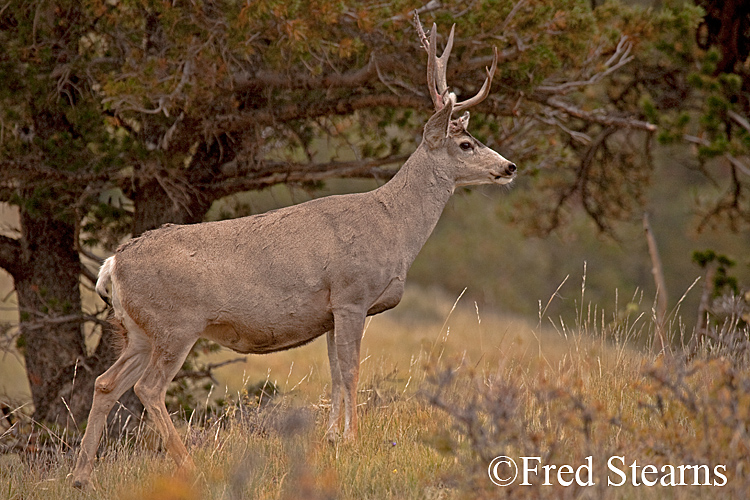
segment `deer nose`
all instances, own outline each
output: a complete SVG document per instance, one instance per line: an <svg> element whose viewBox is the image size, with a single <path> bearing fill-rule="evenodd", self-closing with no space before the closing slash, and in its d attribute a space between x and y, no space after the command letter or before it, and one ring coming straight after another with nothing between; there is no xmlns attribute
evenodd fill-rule
<svg viewBox="0 0 750 500"><path fill-rule="evenodd" d="M516 172L517 168L517 167L514 163L510 163L510 164L506 166L506 171L508 174L512 174Z"/></svg>

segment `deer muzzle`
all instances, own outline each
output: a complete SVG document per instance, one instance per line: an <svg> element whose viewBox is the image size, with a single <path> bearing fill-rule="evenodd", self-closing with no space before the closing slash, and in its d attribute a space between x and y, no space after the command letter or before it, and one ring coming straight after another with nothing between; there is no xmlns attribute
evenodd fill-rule
<svg viewBox="0 0 750 500"><path fill-rule="evenodd" d="M507 184L511 182L515 178L517 170L517 166L511 162L507 162L498 169L492 172L491 174L493 177L493 181L498 184Z"/></svg>

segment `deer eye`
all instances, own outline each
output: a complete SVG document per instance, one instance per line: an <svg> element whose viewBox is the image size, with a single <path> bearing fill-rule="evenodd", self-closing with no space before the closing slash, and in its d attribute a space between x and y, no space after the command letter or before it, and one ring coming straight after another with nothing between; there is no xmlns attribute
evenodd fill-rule
<svg viewBox="0 0 750 500"><path fill-rule="evenodd" d="M459 147L463 150L466 151L473 149L473 144L470 142L466 141L459 143Z"/></svg>

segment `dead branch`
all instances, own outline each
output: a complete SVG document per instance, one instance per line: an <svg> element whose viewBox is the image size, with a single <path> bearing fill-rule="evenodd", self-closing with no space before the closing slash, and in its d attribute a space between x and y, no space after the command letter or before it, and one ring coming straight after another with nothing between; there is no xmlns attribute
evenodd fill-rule
<svg viewBox="0 0 750 500"><path fill-rule="evenodd" d="M656 331L661 343L661 349L664 353L667 346L664 337L664 330L668 303L666 283L662 264L657 244L649 220L648 213L644 211L643 218L643 225L652 264L652 273L656 286L657 293L656 304Z"/></svg>
<svg viewBox="0 0 750 500"><path fill-rule="evenodd" d="M26 330L34 330L44 328L51 325L57 325L76 322L83 322L87 321L106 326L109 326L109 322L100 318L95 315L85 314L73 314L61 316L53 316L43 315L35 311L28 311L28 312L37 314L38 318L31 321L23 322L23 328Z"/></svg>
<svg viewBox="0 0 750 500"><path fill-rule="evenodd" d="M632 48L632 44L624 34L619 41L614 54L610 57L604 65L604 69L596 73L587 79L567 82L556 85L541 85L534 89L538 92L551 94L564 95L572 91L578 90L582 87L596 84L601 80L619 69L634 59L630 54Z"/></svg>
<svg viewBox="0 0 750 500"><path fill-rule="evenodd" d="M724 158L733 166L746 175L750 176L750 167L728 152L723 154ZM686 134L682 137L688 142L704 146L709 146L712 144L707 139Z"/></svg>
<svg viewBox="0 0 750 500"><path fill-rule="evenodd" d="M196 380L207 378L211 380L216 386L220 385L213 372L217 369L232 364L242 362L246 362L247 357L239 357L217 363L210 363L198 369L190 370L181 369L174 378L173 381L186 378Z"/></svg>
<svg viewBox="0 0 750 500"><path fill-rule="evenodd" d="M240 174L227 179L220 183L213 183L211 188L219 192L234 192L248 190L259 189L280 183L298 183L313 182L332 178L363 177L371 177L375 174L381 178L390 178L394 173L380 168L384 166L401 164L407 159L409 155L398 155L384 158L359 160L345 162L307 163L275 162L249 162L238 170Z"/></svg>
<svg viewBox="0 0 750 500"><path fill-rule="evenodd" d="M587 112L569 103L566 103L551 96L543 102L554 108L559 109L571 116L590 122L599 124L610 127L641 130L652 132L657 131L657 126L648 122L629 118L624 118L598 113Z"/></svg>
<svg viewBox="0 0 750 500"><path fill-rule="evenodd" d="M154 115L163 113L166 117L170 117L168 105L176 99L190 79L192 75L192 62L189 58L183 65L181 78L174 90L169 94L158 97L158 106L153 109L144 108L135 102L141 100L133 96L126 96L118 100L111 98L104 98L101 102L110 104L119 113L130 111L146 114Z"/></svg>
<svg viewBox="0 0 750 500"><path fill-rule="evenodd" d="M306 119L330 115L347 115L359 110L377 107L385 107L419 109L427 109L427 98L413 95L395 95L390 92L386 94L376 94L360 95L339 99L322 99L309 102L297 102L264 109L253 109L237 114L217 116L214 120L207 120L203 132L205 136L210 137L224 133L241 132L261 126L272 126L293 120Z"/></svg>

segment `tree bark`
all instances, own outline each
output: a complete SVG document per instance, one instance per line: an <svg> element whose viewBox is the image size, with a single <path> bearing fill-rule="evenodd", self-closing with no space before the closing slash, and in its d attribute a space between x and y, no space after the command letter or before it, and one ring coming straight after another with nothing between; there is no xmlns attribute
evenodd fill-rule
<svg viewBox="0 0 750 500"><path fill-rule="evenodd" d="M138 236L146 231L157 228L166 223L183 224L191 224L201 222L215 200L229 193L217 187L217 182L227 177L220 172L221 165L231 161L237 156L233 141L228 135L224 134L208 143L204 142L197 149L188 168L170 172L165 168L149 175L136 174L135 191L129 194L134 203L134 209L132 236Z"/></svg>
<svg viewBox="0 0 750 500"><path fill-rule="evenodd" d="M22 207L21 214L20 265L12 273L17 294L19 313L20 347L23 353L34 406L34 419L64 425L71 416L77 423L84 419L89 406L82 400L78 386L83 379L76 380L76 364L86 359L86 349L82 328L82 317L59 323L44 321L53 318L74 315L81 312L81 299L79 285L80 264L78 255L74 248L74 227L43 211L32 213Z"/></svg>
<svg viewBox="0 0 750 500"><path fill-rule="evenodd" d="M175 187L173 192L168 192L164 187L164 182L155 179L138 182L138 187L132 197L135 208L133 219L132 237L136 237L149 230L157 228L166 223L187 224L200 222L210 206L210 202L205 201L193 194L189 194Z"/></svg>
<svg viewBox="0 0 750 500"><path fill-rule="evenodd" d="M699 46L706 49L713 44L717 45L721 51L722 57L716 68L716 74L736 72L738 63L743 63L747 58L750 51L750 36L748 36L748 28L750 28L750 9L744 0L700 0L696 2L705 10L706 14L701 25L698 29L697 36Z"/></svg>
<svg viewBox="0 0 750 500"><path fill-rule="evenodd" d="M3 235L0 240L0 265L13 276L19 310L19 346L24 359L34 407L33 419L63 426L80 426L86 419L91 406L95 378L112 364L119 354L112 340L112 330L106 327L94 352L88 356L83 327L84 322L80 289L80 262L75 243L76 234L74 224L56 211L55 207L43 205L29 210L21 205L20 229L22 234L17 240ZM134 217L133 236L166 223L196 223L201 221L218 193L202 190L199 186L208 186L216 168L232 151L218 145L204 146L196 156L190 169L178 178L168 178L165 173L136 182L137 187L132 197L136 207ZM120 401L130 415L140 416L143 408L131 389ZM120 429L123 418L120 423L112 423L115 429ZM113 411L110 422L117 417Z"/></svg>
<svg viewBox="0 0 750 500"><path fill-rule="evenodd" d="M643 218L643 225L652 264L652 273L656 287L656 332L661 344L661 351L664 352L668 344L664 337L665 328L668 303L668 297L665 277L661 260L657 244L649 220L648 213L644 211Z"/></svg>
<svg viewBox="0 0 750 500"><path fill-rule="evenodd" d="M37 421L68 427L79 426L85 421L91 406L95 378L113 363L118 354L110 329L106 328L93 354L87 355L83 325L81 297L79 284L80 262L74 247L75 229L71 224L53 216L51 211L36 211L32 213L22 207L20 221L21 237L16 239L5 236L0 237L0 266L11 274L17 295L19 315L19 349L24 358L34 409L33 418ZM133 394L122 397L121 402L132 414L140 415L142 407Z"/></svg>
<svg viewBox="0 0 750 500"><path fill-rule="evenodd" d="M106 327L93 354L87 355L83 326L84 322L79 284L80 262L73 245L75 234L73 226L56 218L49 213L32 213L21 209L21 236L18 240L5 236L0 237L0 266L11 274L17 295L19 315L19 349L24 358L34 409L33 418L38 421L65 427L79 427L85 422L91 405L95 379L114 362L118 354L111 329ZM142 406L133 393L121 398L121 404L137 417L142 411Z"/></svg>

